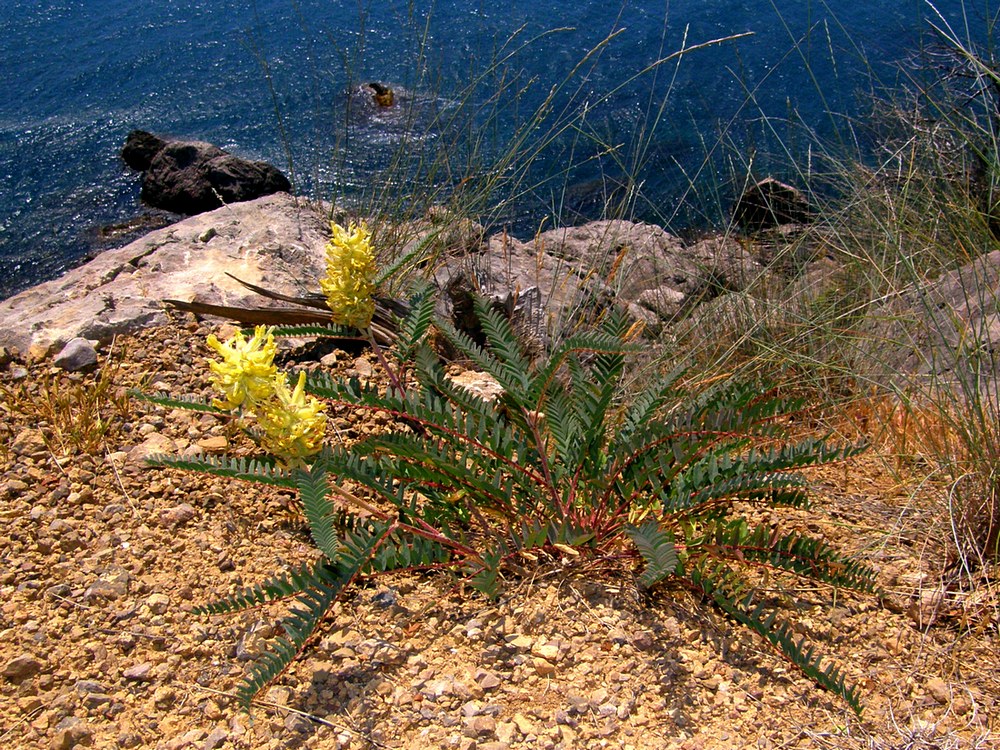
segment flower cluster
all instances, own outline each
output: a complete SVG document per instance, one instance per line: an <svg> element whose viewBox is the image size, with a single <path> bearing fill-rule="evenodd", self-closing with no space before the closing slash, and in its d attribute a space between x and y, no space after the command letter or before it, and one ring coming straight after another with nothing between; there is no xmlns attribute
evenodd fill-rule
<svg viewBox="0 0 1000 750"><path fill-rule="evenodd" d="M327 417L323 412L324 405L304 393L305 373L300 371L297 384L291 392L288 387L287 379L283 374L275 380L274 397L262 404L257 412L258 421L265 434L260 442L268 452L296 462L320 451Z"/></svg>
<svg viewBox="0 0 1000 750"><path fill-rule="evenodd" d="M240 331L223 344L213 333L207 337L207 344L218 353L223 360L210 362L210 367L214 374L213 385L224 394L224 400L215 399L212 404L218 408L229 410L241 408L245 403L249 406L269 398L274 389L273 383L278 369L273 363L276 347L273 335L263 326L258 326L249 342Z"/></svg>
<svg viewBox="0 0 1000 750"><path fill-rule="evenodd" d="M222 361L209 362L214 375L213 385L223 393L224 398L212 401L217 408L229 410L239 409L254 415L262 431L261 446L287 464L299 463L306 457L321 450L326 423L325 406L304 392L305 373L300 373L296 387L290 391L287 374L279 371L272 361L277 348L271 330L259 325L249 341L240 331L224 343L211 334L206 343L221 356Z"/></svg>
<svg viewBox="0 0 1000 750"><path fill-rule="evenodd" d="M327 259L327 276L319 282L325 295L335 323L362 329L369 327L375 308L373 296L376 270L375 254L370 241L370 233L365 223L356 224L352 221L347 229L336 223L331 224L332 236L326 247Z"/></svg>

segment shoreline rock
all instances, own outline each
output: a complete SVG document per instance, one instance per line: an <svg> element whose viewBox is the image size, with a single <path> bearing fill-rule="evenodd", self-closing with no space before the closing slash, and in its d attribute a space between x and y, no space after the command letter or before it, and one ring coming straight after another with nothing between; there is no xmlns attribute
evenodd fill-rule
<svg viewBox="0 0 1000 750"><path fill-rule="evenodd" d="M235 281L232 276L289 296L316 292L325 270L325 246L329 233L329 208L281 193L199 214L150 233L124 247L105 251L85 264L0 302L0 346L13 347L34 360L54 353L74 338L106 343L117 334L166 323L172 314L161 303L166 299L234 307L287 306L267 300ZM463 327L462 314L473 293L484 294L506 311L529 337L544 340L547 333L563 324L595 316L610 305L621 304L633 318L655 327L672 321L699 303L727 290L741 289L766 272L737 241L715 238L688 245L656 226L624 221L600 221L548 231L524 243L502 232L488 238L478 224L464 233L446 230L453 217L438 214L410 226L411 244L436 231L445 247L433 278L441 294L441 312Z"/></svg>
<svg viewBox="0 0 1000 750"><path fill-rule="evenodd" d="M120 155L128 166L144 173L140 198L145 205L179 214L192 215L216 209L221 206L255 199L265 195L291 191L291 184L285 175L268 163L243 159L233 155L210 143L190 140L165 139L142 130L134 130L128 136Z"/></svg>
<svg viewBox="0 0 1000 750"><path fill-rule="evenodd" d="M239 203L195 216L150 233L124 247L107 250L85 264L72 269L55 279L41 283L0 302L0 347L15 348L33 360L51 354L76 337L107 343L115 335L167 323L169 315L160 300L174 298L226 305L267 304L226 274L293 294L303 291L303 279L317 279L324 272L323 249L329 230L326 209L286 193L279 193L252 201Z"/></svg>

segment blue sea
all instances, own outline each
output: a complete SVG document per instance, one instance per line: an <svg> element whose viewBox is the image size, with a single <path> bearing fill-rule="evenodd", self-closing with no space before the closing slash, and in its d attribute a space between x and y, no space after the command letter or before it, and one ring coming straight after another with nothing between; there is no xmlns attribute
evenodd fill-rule
<svg viewBox="0 0 1000 750"><path fill-rule="evenodd" d="M270 161L293 177L297 192L346 204L361 203L386 185L382 170L404 149L410 156L407 186L448 191L472 184L465 178L497 173L507 180L492 197L491 223L529 230L550 210L570 220L601 212L605 187L627 173L641 181L644 199L635 205L636 215L674 228L717 221L738 173L781 172L783 159L807 165L814 154L813 139L850 148L863 144L862 122L874 97L892 90L935 36L928 22L949 23L962 38L986 39L992 10L985 0L843 0L837 3L776 0L661 0L655 1L443 0L433 3L345 0L5 0L0 6L0 67L4 72L0 102L0 298L57 275L100 247L98 229L139 215L139 177L121 163L118 151L132 128L212 142L246 158ZM357 103L357 86L373 79L399 91L406 115L365 112ZM526 173L499 160L516 137L533 157ZM447 169L426 170L436 149L448 154ZM657 65L658 61L683 48L690 51ZM531 123L540 106L546 115Z"/></svg>

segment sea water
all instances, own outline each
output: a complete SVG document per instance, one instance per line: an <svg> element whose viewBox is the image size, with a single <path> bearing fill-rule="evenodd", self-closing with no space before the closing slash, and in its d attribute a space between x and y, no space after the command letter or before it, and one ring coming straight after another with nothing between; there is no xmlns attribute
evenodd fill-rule
<svg viewBox="0 0 1000 750"><path fill-rule="evenodd" d="M428 175L413 166L413 190L450 188L419 184L421 179L459 182L470 173L517 172L517 165L494 163L516 136L534 156L529 173L500 185L491 221L528 231L545 211L562 211L569 221L602 211L607 184L629 175L641 182L644 199L634 206L637 216L667 225L719 220L706 206L724 203L729 189L711 159L726 151L737 172L781 171L779 155L807 163L813 146L797 134L808 132L827 143L857 142L854 124L883 86L891 90L936 35L929 23L949 23L961 37L985 38L991 8L984 1L848 0L833 4L803 0L631 0L627 2L538 0L417 2L320 0L5 0L0 6L0 69L4 70L0 110L0 299L61 272L95 249L97 229L138 215L139 179L118 158L125 136L134 128L211 142L247 158L269 161L293 176L297 192L343 203L372 192L402 144L414 154L465 131L466 141L448 140L455 171ZM414 105L406 116L352 111L352 91L369 79L386 82ZM656 64L674 52L722 40ZM540 106L547 115L529 128Z"/></svg>

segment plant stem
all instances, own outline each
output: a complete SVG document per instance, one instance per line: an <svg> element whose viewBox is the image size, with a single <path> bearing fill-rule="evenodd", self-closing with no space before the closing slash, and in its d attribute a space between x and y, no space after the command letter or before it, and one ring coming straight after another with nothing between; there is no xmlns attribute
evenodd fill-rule
<svg viewBox="0 0 1000 750"><path fill-rule="evenodd" d="M369 326L366 330L368 340L371 345L382 368L386 371L390 381L392 391L397 394L402 398L404 395L404 389L395 371L391 368L375 338L372 328Z"/></svg>

